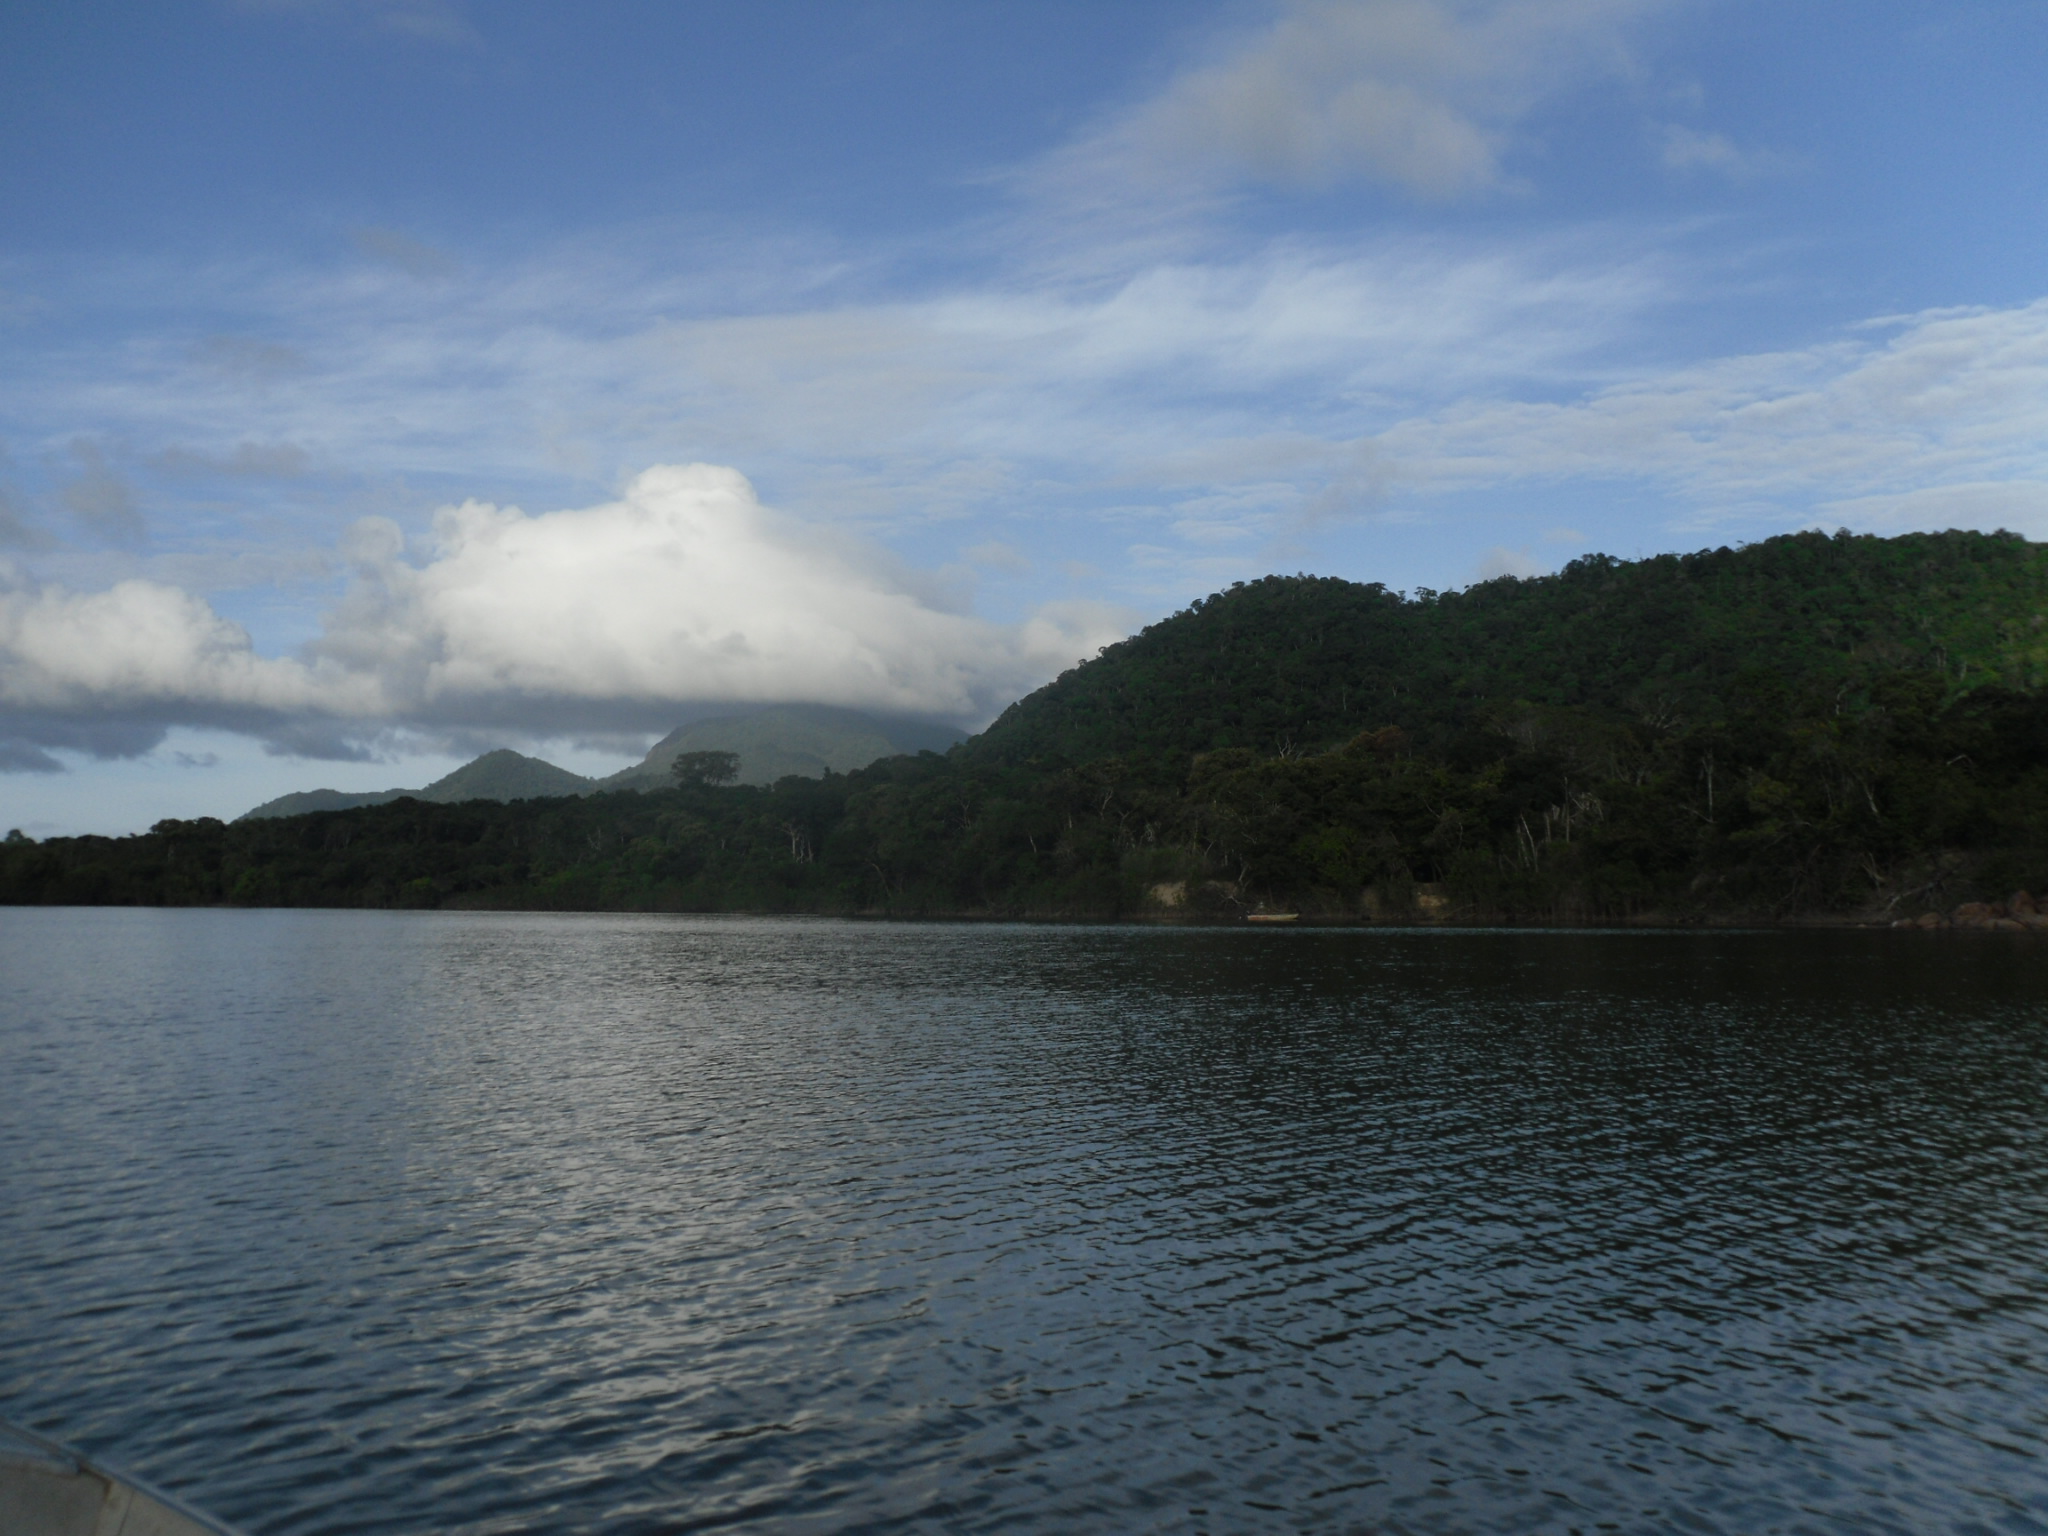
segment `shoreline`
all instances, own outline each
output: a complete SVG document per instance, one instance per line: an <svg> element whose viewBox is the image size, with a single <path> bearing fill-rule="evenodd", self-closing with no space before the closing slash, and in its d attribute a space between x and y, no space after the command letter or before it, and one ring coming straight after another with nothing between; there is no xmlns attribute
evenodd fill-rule
<svg viewBox="0 0 2048 1536"><path fill-rule="evenodd" d="M1809 914L1794 916L1740 914L1609 916L1581 918L1468 913L1410 918L1353 916L1301 912L1285 923L1254 922L1249 914L940 911L879 908L828 910L646 905L520 904L460 901L430 905L388 904L269 904L226 902L4 902L0 910L163 910L269 912L383 912L797 918L864 923L910 923L940 925L1003 925L1262 930L1266 931L1619 932L1670 933L1808 931L1915 933L2030 933L2048 937L2048 911L2031 923L2000 914L1891 919L1868 914ZM2003 904L1965 903L1965 907L2007 906Z"/></svg>

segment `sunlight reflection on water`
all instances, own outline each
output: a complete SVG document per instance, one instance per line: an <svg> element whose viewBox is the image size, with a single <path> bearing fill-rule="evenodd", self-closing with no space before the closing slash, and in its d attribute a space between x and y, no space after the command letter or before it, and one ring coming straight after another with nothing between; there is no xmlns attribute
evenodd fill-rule
<svg viewBox="0 0 2048 1536"><path fill-rule="evenodd" d="M928 926L673 917L13 910L0 912L0 1076L10 1087L0 1130L0 1412L125 1464L257 1533L767 1530L2048 1530L2048 1313L2048 945L2005 935L1279 932Z"/></svg>

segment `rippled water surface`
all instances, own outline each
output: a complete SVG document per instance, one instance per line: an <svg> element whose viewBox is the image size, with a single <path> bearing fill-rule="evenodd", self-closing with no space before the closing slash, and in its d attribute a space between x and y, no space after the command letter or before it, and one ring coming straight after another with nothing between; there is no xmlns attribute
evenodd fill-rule
<svg viewBox="0 0 2048 1536"><path fill-rule="evenodd" d="M2048 943L2006 935L1422 933L895 926L664 917L0 910L0 1413L131 1467L255 1533L599 1531L2042 1531L2048 1514Z"/></svg>

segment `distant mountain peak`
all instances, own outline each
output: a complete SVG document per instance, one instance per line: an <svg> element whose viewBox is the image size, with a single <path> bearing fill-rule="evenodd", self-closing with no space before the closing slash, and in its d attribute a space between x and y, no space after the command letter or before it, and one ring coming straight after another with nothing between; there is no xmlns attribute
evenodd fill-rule
<svg viewBox="0 0 2048 1536"><path fill-rule="evenodd" d="M595 786L595 781L545 761L502 748L487 753L418 792L417 798L444 804L481 799L503 801L588 794Z"/></svg>
<svg viewBox="0 0 2048 1536"><path fill-rule="evenodd" d="M929 750L943 752L966 736L958 729L912 718L879 716L833 706L813 704L736 705L731 712L681 725L656 742L640 763L596 780L507 748L493 749L424 788L355 792L320 789L284 795L246 812L240 820L288 816L388 803L407 796L439 804L476 800L506 801L588 794L601 791L663 789L671 785L670 765L681 751L732 751L741 758L739 784L769 785L786 776L821 777L830 772L849 772L888 756Z"/></svg>
<svg viewBox="0 0 2048 1536"><path fill-rule="evenodd" d="M246 812L241 820L288 816L382 804L408 797L436 803L456 803L472 800L506 801L588 794L595 781L536 758L502 747L486 753L422 789L396 788L382 791L350 792L322 789L284 795Z"/></svg>

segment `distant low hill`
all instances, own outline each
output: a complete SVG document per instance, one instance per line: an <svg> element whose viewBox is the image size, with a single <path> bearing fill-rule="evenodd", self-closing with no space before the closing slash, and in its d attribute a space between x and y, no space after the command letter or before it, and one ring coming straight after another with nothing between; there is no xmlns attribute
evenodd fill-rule
<svg viewBox="0 0 2048 1536"><path fill-rule="evenodd" d="M671 784L671 764L680 753L692 751L731 751L740 757L738 783L767 786L788 775L820 779L828 772L851 772L886 757L929 751L943 752L966 737L963 731L911 719L878 716L820 705L780 705L697 721L678 728L653 746L641 763L596 782L599 788L665 788Z"/></svg>
<svg viewBox="0 0 2048 1536"><path fill-rule="evenodd" d="M471 800L509 801L587 793L591 780L539 759L502 749L487 753L431 785L417 797L433 803L458 803Z"/></svg>
<svg viewBox="0 0 2048 1536"><path fill-rule="evenodd" d="M594 781L542 760L501 748L485 754L426 787L353 793L324 789L287 794L250 810L237 820L281 817L383 804L407 797L431 803L452 804L475 800L508 801L589 793Z"/></svg>
<svg viewBox="0 0 2048 1536"><path fill-rule="evenodd" d="M821 779L827 772L847 773L889 756L948 749L966 733L920 721L814 705L780 705L696 721L669 733L652 747L641 763L596 780L505 748L488 753L424 788L355 792L321 789L287 794L248 811L239 820L282 817L384 804L408 797L431 803L451 804L479 800L505 802L627 789L638 790L669 788L674 757L684 751L731 751L740 757L739 783L765 786L790 775Z"/></svg>

